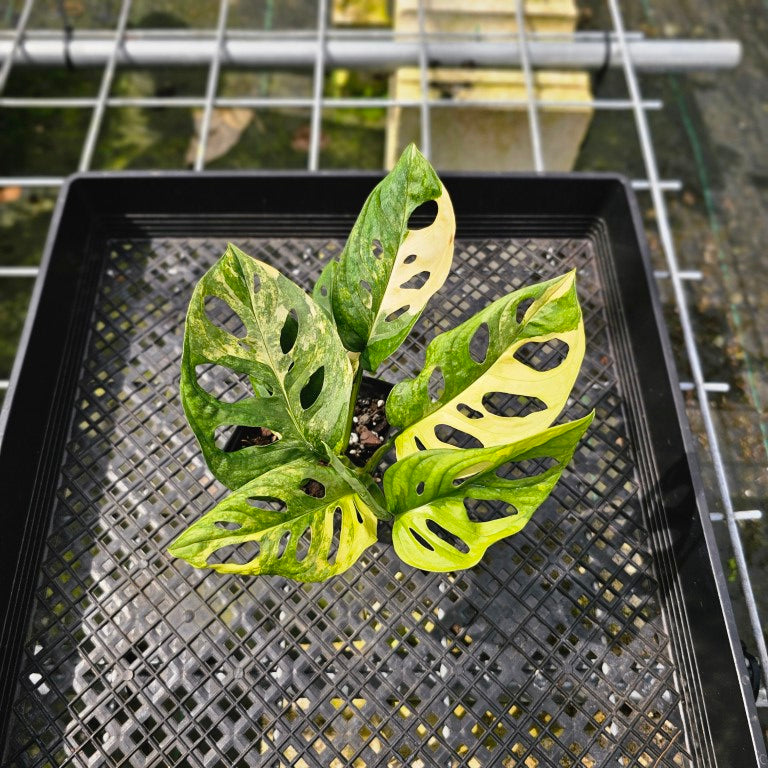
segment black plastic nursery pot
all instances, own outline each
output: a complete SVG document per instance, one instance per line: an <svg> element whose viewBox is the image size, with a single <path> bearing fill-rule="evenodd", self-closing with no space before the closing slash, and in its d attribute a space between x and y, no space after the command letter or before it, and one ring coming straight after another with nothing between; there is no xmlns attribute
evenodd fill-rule
<svg viewBox="0 0 768 768"><path fill-rule="evenodd" d="M235 578L193 569L165 552L170 541L226 493L207 469L180 407L178 384L184 314L194 283L232 241L309 289L326 260L338 252L377 176L370 174L178 174L78 175L62 191L2 419L0 456L3 532L0 542L0 698L3 766L441 766L757 766L767 761L701 489L633 195L625 181L613 176L446 175L459 226L453 271L409 338L381 372L386 381L418 372L428 340L510 290L576 268L587 333L587 355L563 421L596 410L596 419L553 494L521 533L491 547L480 566L444 575L403 566L385 540L373 546L350 571L323 584L301 584L275 577Z"/></svg>

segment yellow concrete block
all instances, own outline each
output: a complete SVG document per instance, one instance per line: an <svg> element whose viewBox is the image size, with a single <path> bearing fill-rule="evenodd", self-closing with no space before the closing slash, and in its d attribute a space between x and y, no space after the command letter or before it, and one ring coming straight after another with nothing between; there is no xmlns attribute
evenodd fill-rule
<svg viewBox="0 0 768 768"><path fill-rule="evenodd" d="M425 31L429 33L492 34L517 34L516 3L512 0L423 0L425 15ZM527 30L533 32L555 34L566 34L574 31L577 20L577 12L574 0L526 0L524 7ZM394 27L397 32L412 34L419 32L417 0L396 0L394 12Z"/></svg>
<svg viewBox="0 0 768 768"><path fill-rule="evenodd" d="M527 96L523 74L517 70L435 69L428 72L428 95L430 99L449 99L459 106L434 106L430 108L432 161L439 170L532 170L534 166L528 119ZM571 105L566 102L591 102L589 74L580 72L536 72L534 78L537 100L567 103L537 108L546 170L567 171L572 169L592 116L592 107L587 105ZM386 168L391 168L404 147L411 141L420 144L420 108L416 107L392 107L388 114L385 157ZM421 97L419 68L401 68L390 78L390 95L395 99L419 101ZM504 101L518 101L516 105L494 104ZM483 102L464 106L462 102Z"/></svg>
<svg viewBox="0 0 768 768"><path fill-rule="evenodd" d="M372 26L388 26L392 23L387 0L333 0L331 11L331 24L335 26L355 26L359 27Z"/></svg>

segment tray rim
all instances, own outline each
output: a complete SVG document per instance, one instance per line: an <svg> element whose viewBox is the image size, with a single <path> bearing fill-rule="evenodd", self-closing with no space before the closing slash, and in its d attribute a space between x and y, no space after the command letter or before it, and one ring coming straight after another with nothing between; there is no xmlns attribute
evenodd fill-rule
<svg viewBox="0 0 768 768"><path fill-rule="evenodd" d="M768 762L755 704L745 676L737 673L743 661L735 620L707 506L693 439L680 390L671 346L654 277L638 204L630 180L617 173L495 173L447 172L440 175L449 189L453 181L476 183L487 181L519 182L534 180L546 184L551 182L613 184L621 188L636 239L649 292L653 320L665 366L665 372L691 478L703 538L725 628L730 644L730 655L739 685L755 756L761 766ZM384 171L345 171L260 170L207 172L181 171L127 171L123 172L95 171L73 174L62 185L49 227L39 273L36 279L4 402L0 414L0 458L7 449L5 437L8 421L18 396L17 387L32 338L60 233L67 217L81 201L76 200L82 187L95 189L102 184L116 185L134 182L190 183L198 185L231 181L276 182L283 180L318 180L322 181L349 180L374 183L383 177ZM5 643L7 615L0 624L0 649ZM0 750L5 743L7 724L0 722ZM92 231L102 212L91 211L90 227ZM540 215L544 219L552 213Z"/></svg>

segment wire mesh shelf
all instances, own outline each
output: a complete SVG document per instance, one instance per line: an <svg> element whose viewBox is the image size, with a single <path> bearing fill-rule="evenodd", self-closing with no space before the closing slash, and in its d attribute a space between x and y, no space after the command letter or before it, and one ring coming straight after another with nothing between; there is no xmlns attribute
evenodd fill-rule
<svg viewBox="0 0 768 768"><path fill-rule="evenodd" d="M388 67L407 62L419 68L422 79L421 99L400 101L385 95L364 98L329 96L324 82L329 71L345 61L364 67L366 57L382 68L385 55L393 56L391 35L385 30L340 30L330 27L327 0L312 4L312 13L291 29L289 19L283 29L267 32L248 31L239 24L227 0L208 4L206 20L198 29L160 31L135 29L135 1L121 0L106 13L111 29L103 21L91 30L73 33L71 28L41 30L34 27L41 5L33 0L24 0L6 31L0 34L0 111L45 109L81 111L84 128L76 162L57 172L32 174L0 171L0 186L57 190L68 172L93 169L99 143L110 111L126 108L201 111L193 170L206 171L206 156L214 111L243 108L299 110L307 119L305 168L323 170L323 117L330 110L411 107L419 111L422 150L429 156L431 141L431 122L434 111L456 107L452 99L431 97L426 86L427 71L437 56L459 55L461 44L469 44L480 65L515 62L523 71L527 97L494 105L521 108L527 112L534 171L546 171L540 128L540 114L552 104L538 97L533 82L534 71L564 42L528 30L523 0L509 3L518 20L517 39L444 39L425 30L427 6L419 1L419 33L403 42ZM607 0L610 29L572 35L571 42L592 46L580 65L594 67L604 64L621 73L626 86L625 97L573 103L602 113L631 115L637 147L642 169L632 181L633 188L650 196L655 227L665 262L656 275L678 316L688 371L682 386L694 395L711 462L720 507L712 521L726 528L752 634L747 643L755 649L764 670L768 669L768 654L738 521L759 518L763 511L735 507L731 483L721 449L723 439L712 413L710 396L728 389L727 383L707 380L701 361L701 347L689 311L690 288L703 278L700 270L680 268L665 195L682 191L680 181L660 177L648 116L663 109L660 100L643 98L638 73L649 64L643 36L626 30L619 1ZM124 96L115 91L116 79L127 65L132 44L172 43L174 37L181 49L194 41L202 46L196 63L204 68L203 88L193 95ZM88 43L101 45L94 71L99 73L93 95L45 97L5 94L12 75L28 53L55 44L59 48L46 56L59 56L62 64L76 65L80 42ZM260 49L280 67L279 51L292 39L297 60L288 66L303 68L306 82L300 95L228 95L222 92L223 76L240 43L243 50ZM712 66L728 66L734 62L734 48L723 43L706 50ZM32 264L0 266L0 279L33 278L39 270ZM672 748L685 755L686 746L676 741ZM759 703L767 703L763 687Z"/></svg>

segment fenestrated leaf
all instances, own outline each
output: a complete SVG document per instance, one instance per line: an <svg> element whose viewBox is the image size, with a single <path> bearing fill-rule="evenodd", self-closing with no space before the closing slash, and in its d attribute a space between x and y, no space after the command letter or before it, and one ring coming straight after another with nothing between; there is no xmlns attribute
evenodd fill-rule
<svg viewBox="0 0 768 768"><path fill-rule="evenodd" d="M352 367L330 319L303 290L270 266L251 258L231 244L223 256L200 280L193 293L187 314L181 376L181 398L187 418L200 444L207 463L214 475L230 488L236 488L260 474L295 459L321 453L323 441L336 450L341 450L352 382ZM213 363L249 377L254 395L236 402L225 402L205 390L198 381L196 367ZM234 452L226 452L216 445L216 429L231 425L269 428L279 439L268 445L246 447ZM212 321L206 312L206 301L210 296L225 303L238 316L245 333L239 337Z"/></svg>
<svg viewBox="0 0 768 768"><path fill-rule="evenodd" d="M580 420L553 427L534 436L511 444L478 449L454 450L440 449L418 452L398 461L385 472L383 483L388 505L395 517L392 538L397 555L407 564L429 571L447 571L471 567L480 561L489 545L522 529L542 502L547 498L572 456L577 444L594 417L590 414ZM512 513L497 519L482 521L471 520L465 507L464 499L497 500L513 506ZM511 479L500 476L502 466L510 462L546 459L554 461L553 465L527 476Z"/></svg>
<svg viewBox="0 0 768 768"><path fill-rule="evenodd" d="M335 273L338 262L334 259L325 266L313 288L312 296L315 301L329 316L333 317L332 302L332 292Z"/></svg>
<svg viewBox="0 0 768 768"><path fill-rule="evenodd" d="M417 377L396 384L387 399L386 412L389 423L402 429L395 442L399 459L420 449L417 440L427 449L457 447L437 436L442 429L458 431L472 437L484 447L511 443L540 431L552 423L564 406L580 368L585 348L583 320L576 293L575 274L573 270L564 276L519 290L494 302L458 327L435 337L427 348L425 367ZM525 347L545 347L556 342L568 351L553 367L540 370L521 359ZM494 392L542 405L526 415L508 415L489 410L486 398ZM487 336L487 346L480 361L471 355L473 337L481 332ZM430 378L441 373L444 391L434 399L429 392ZM530 300L531 304L518 322L518 306Z"/></svg>
<svg viewBox="0 0 768 768"><path fill-rule="evenodd" d="M181 534L168 549L170 553L199 568L210 567L219 572L247 575L276 574L302 581L322 581L349 568L376 539L377 518L333 468L302 459L264 474L239 488ZM244 562L235 562L233 550L249 543L259 552ZM222 557L224 548L231 548L227 558ZM220 562L209 562L215 554ZM311 494L321 490L322 498Z"/></svg>
<svg viewBox="0 0 768 768"><path fill-rule="evenodd" d="M330 262L318 281L319 291L324 289L329 298L339 333L347 349L361 353L360 363L371 372L402 343L429 299L441 287L447 276L452 262L455 221L451 201L432 167L414 145L410 145L404 152L394 169L376 186L366 201L338 262ZM408 230L409 217L418 206L430 200L437 201L436 219L426 228ZM327 288L332 278L332 289Z"/></svg>
<svg viewBox="0 0 768 768"><path fill-rule="evenodd" d="M391 520L391 516L385 507L385 500L381 490L371 476L366 473L359 474L346 464L346 457L339 457L329 450L326 454L326 458L339 475L379 519Z"/></svg>

